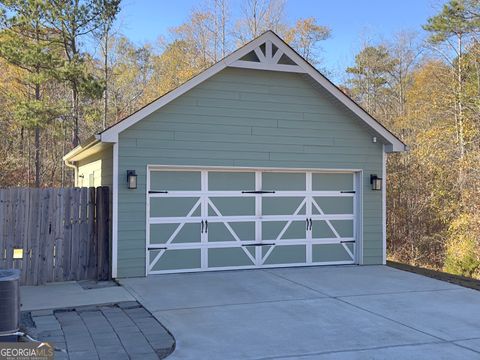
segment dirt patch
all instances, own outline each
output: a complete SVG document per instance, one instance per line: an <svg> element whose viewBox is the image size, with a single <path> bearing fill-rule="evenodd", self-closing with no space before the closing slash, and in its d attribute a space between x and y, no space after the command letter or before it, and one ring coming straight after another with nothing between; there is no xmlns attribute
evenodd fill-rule
<svg viewBox="0 0 480 360"><path fill-rule="evenodd" d="M394 268L415 273L436 279L444 281L464 287L469 288L480 291L480 280L478 280L461 276L438 271L413 266L405 264L392 261L387 261L387 265Z"/></svg>

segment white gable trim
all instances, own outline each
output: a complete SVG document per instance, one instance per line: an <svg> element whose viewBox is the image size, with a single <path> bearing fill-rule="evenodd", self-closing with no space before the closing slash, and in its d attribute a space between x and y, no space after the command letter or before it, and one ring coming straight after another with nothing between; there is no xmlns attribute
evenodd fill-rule
<svg viewBox="0 0 480 360"><path fill-rule="evenodd" d="M244 68L261 70L278 71L288 72L301 73L307 73L302 67L296 65L276 64L264 62L260 62L260 63L249 61L238 60L228 66L231 67Z"/></svg>
<svg viewBox="0 0 480 360"><path fill-rule="evenodd" d="M394 151L405 151L407 146L396 137L326 78L275 34L269 31L232 53L222 60L191 79L182 85L161 97L100 134L101 142L118 143L118 134L188 91L227 67L235 67L275 71L280 71L300 73L304 73L308 75L353 112L380 136L387 143L385 148L387 152ZM254 51L260 62L240 60L246 55ZM283 54L290 58L295 64L277 64ZM276 53L272 55L272 44L278 48ZM265 43L266 55L259 47Z"/></svg>
<svg viewBox="0 0 480 360"><path fill-rule="evenodd" d="M277 51L273 54L273 40L265 40L265 53L261 50L259 46L254 49L254 52L258 58L259 61L248 61L240 59L232 62L227 66L234 67L244 68L275 71L279 71L299 73L306 73L305 69L297 64L279 64L278 62L284 53L281 49L277 47Z"/></svg>

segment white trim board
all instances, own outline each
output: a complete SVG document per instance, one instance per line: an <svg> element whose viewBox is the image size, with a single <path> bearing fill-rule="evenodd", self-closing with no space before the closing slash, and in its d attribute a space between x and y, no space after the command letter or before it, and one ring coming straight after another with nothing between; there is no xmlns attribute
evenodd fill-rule
<svg viewBox="0 0 480 360"><path fill-rule="evenodd" d="M254 171L269 172L305 172L309 171L315 173L345 173L360 172L364 170L353 168L352 169L346 168L341 168L337 169L333 168L307 168L301 167L297 168L291 167L286 168L278 167L252 167L230 166L210 166L176 165L163 165L147 164L147 168L151 170L156 170L167 169L170 171L200 171L204 170L213 171L223 171L227 170L230 172L250 172Z"/></svg>
<svg viewBox="0 0 480 360"><path fill-rule="evenodd" d="M118 142L118 134L188 91L227 67L238 67L264 70L303 73L309 76L350 110L386 142L385 152L406 151L406 145L371 116L297 53L272 31L268 31L258 37L237 50L180 86L149 104L118 123L100 133L99 137L102 142L113 143ZM241 58L252 52L259 54L258 61L246 61ZM280 55L288 57L293 64L279 64ZM266 50L265 56L260 48L265 44ZM277 52L272 54L272 45L277 48Z"/></svg>
<svg viewBox="0 0 480 360"><path fill-rule="evenodd" d="M173 270L151 271L150 270L149 275L169 274L182 273L208 272L221 271L249 270L260 269L256 266L252 265L250 266L224 267L219 267L203 269L202 268L180 269ZM331 261L329 262L320 262L309 264L302 263L280 264L268 264L263 265L262 269L269 268L280 268L303 267L326 266L343 266L348 265L353 267L357 265L349 261Z"/></svg>
<svg viewBox="0 0 480 360"><path fill-rule="evenodd" d="M112 266L112 277L117 279L118 257L118 187L119 176L118 149L118 143L113 143L113 166L112 170L113 174L112 183L112 248Z"/></svg>
<svg viewBox="0 0 480 360"><path fill-rule="evenodd" d="M386 262L387 234L387 222L386 201L386 175L387 177L386 168L386 160L387 162L385 151L383 151L382 154L382 262L385 266Z"/></svg>

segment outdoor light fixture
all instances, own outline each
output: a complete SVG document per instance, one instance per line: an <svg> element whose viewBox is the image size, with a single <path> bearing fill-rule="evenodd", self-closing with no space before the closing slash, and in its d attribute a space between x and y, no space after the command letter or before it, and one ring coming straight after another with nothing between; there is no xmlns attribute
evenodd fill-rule
<svg viewBox="0 0 480 360"><path fill-rule="evenodd" d="M136 170L127 170L127 179L128 189L136 189L137 187L137 175L135 171Z"/></svg>
<svg viewBox="0 0 480 360"><path fill-rule="evenodd" d="M375 174L371 174L370 178L370 182L372 186L372 190L381 190L382 188L382 178L380 178Z"/></svg>

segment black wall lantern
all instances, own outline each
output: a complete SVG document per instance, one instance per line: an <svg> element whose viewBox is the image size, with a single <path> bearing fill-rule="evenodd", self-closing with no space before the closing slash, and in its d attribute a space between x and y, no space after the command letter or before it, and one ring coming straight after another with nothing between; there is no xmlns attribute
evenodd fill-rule
<svg viewBox="0 0 480 360"><path fill-rule="evenodd" d="M127 181L128 189L136 189L137 187L137 175L135 171L136 170L127 170Z"/></svg>
<svg viewBox="0 0 480 360"><path fill-rule="evenodd" d="M370 182L372 186L372 190L381 190L382 188L382 178L380 178L375 174L371 174L370 178Z"/></svg>

